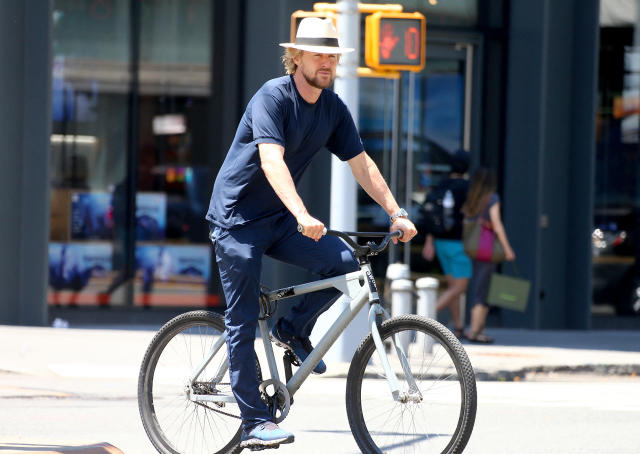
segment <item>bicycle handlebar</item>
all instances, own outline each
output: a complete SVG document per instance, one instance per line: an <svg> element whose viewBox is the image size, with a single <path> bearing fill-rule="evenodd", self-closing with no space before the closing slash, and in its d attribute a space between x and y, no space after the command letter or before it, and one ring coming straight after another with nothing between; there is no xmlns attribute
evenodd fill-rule
<svg viewBox="0 0 640 454"><path fill-rule="evenodd" d="M401 238L403 233L400 229L392 232L350 232L335 230L324 228L323 235L330 235L342 238L349 246L353 248L356 257L360 257L370 255L376 255L385 250L388 246L392 238L396 237ZM368 241L366 245L360 245L351 238L352 236L359 237L373 237L382 238L379 244L372 241ZM304 229L300 224L297 229L301 234Z"/></svg>

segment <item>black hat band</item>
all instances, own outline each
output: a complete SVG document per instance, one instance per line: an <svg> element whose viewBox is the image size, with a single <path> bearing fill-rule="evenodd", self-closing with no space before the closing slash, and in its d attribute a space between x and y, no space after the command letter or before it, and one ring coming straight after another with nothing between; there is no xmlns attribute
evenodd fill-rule
<svg viewBox="0 0 640 454"><path fill-rule="evenodd" d="M319 46L334 47L339 48L338 38L324 38L302 37L296 37L295 44L298 45L306 45Z"/></svg>

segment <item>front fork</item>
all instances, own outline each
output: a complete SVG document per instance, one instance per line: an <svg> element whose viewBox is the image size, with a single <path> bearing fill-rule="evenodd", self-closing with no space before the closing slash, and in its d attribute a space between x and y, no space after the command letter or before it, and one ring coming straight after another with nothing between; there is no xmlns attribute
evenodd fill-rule
<svg viewBox="0 0 640 454"><path fill-rule="evenodd" d="M385 374L390 391L394 400L404 403L411 401L418 402L422 401L422 396L418 388L408 362L406 353L403 348L396 335L391 336L391 341L398 358L408 385L408 392L401 392L400 388L400 383L389 362L387 354L379 332L379 327L383 321L391 318L390 314L384 309L380 303L375 282L372 277L369 280L370 301L371 301L368 319L369 326L376 349ZM372 275L367 273L368 277Z"/></svg>

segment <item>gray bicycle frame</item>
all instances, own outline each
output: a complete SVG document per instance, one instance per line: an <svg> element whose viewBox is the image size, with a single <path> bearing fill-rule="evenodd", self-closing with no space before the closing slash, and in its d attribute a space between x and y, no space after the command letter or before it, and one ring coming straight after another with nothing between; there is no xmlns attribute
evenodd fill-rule
<svg viewBox="0 0 640 454"><path fill-rule="evenodd" d="M376 317L381 316L389 319L389 313L380 306L374 278L369 264L361 264L359 271L339 276L271 291L266 293L269 303L279 300L334 287L350 298L350 302L324 335L313 350L286 384L289 394L293 396L318 363L367 302L371 303L368 320L375 346L386 376L387 383L394 400L404 401L422 399L412 374L401 343L393 335L392 340L409 386L410 393L400 393L400 384L388 360L378 329ZM272 379L280 381L272 344L269 338L269 331L267 322L261 311L261 316L258 323L267 358L268 366ZM206 358L194 371L189 382L194 383L199 375L203 371L220 348L225 344L226 331L215 344ZM235 402L233 395L192 395L192 400L219 402ZM228 361L222 361L212 383L218 382L227 371Z"/></svg>

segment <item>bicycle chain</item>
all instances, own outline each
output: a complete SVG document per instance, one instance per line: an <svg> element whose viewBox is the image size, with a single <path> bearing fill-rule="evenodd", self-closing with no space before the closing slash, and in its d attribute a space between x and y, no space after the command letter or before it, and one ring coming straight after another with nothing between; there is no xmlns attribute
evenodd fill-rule
<svg viewBox="0 0 640 454"><path fill-rule="evenodd" d="M201 402L195 401L194 403L198 405L202 406L210 410L223 415L238 419L242 419L241 416L234 415L223 411L218 409L213 408Z"/></svg>

